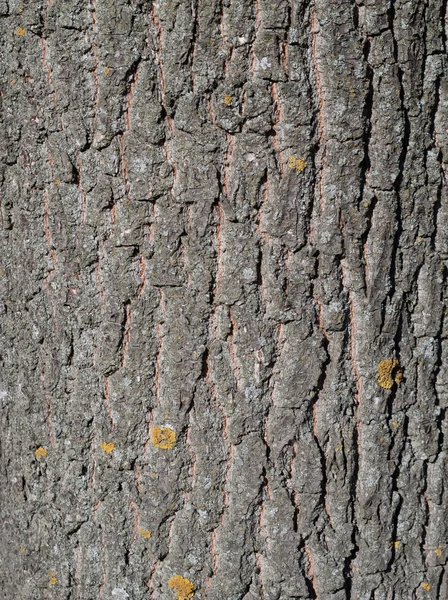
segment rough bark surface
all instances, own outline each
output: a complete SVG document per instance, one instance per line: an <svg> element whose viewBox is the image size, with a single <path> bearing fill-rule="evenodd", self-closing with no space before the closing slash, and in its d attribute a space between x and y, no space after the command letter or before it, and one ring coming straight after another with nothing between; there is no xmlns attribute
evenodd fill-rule
<svg viewBox="0 0 448 600"><path fill-rule="evenodd" d="M1 507L0 596L6 600L188 600L193 592L196 600L416 600L448 598L447 418L448 350L446 265L448 257L448 209L446 186L448 87L446 45L446 0L71 0L0 0L2 39L0 319L1 335Z"/></svg>

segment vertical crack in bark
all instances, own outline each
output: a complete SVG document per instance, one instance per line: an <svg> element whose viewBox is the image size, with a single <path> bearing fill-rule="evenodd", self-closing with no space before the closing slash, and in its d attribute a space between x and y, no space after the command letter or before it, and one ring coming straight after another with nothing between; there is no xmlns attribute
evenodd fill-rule
<svg viewBox="0 0 448 600"><path fill-rule="evenodd" d="M216 391L216 386L213 382L212 377L211 370L209 366L209 353L208 350L204 358L205 362L205 378L211 391L212 400L215 402L222 416L222 432L227 448L227 457L224 472L223 493L222 508L218 523L211 533L210 544L209 548L213 567L213 572L211 576L207 576L205 585L206 595L210 587L212 578L216 575L218 568L218 561L215 549L218 531L223 523L225 512L228 505L228 501L226 488L229 480L232 457L232 447L228 435L228 419L224 409L219 402ZM210 329L212 333L212 344L218 340L216 325L217 312L216 314L217 299L223 275L223 264L222 257L223 253L222 244L222 231L224 220L224 212L220 204L216 202L215 206L218 214L218 222L216 226L215 235L216 268L212 283L212 290L211 305L213 309L210 316ZM218 171L218 180L219 186L221 189L221 183Z"/></svg>
<svg viewBox="0 0 448 600"><path fill-rule="evenodd" d="M191 415L194 411L195 408L194 403L194 391L193 394L193 398L189 407L187 411L188 421L187 430L185 439L187 448L191 458L189 477L191 482L190 487L191 492L194 487L196 482L195 477L195 472L197 460L197 454L194 450L190 440L191 430ZM186 489L185 495L185 499L184 506L189 500L189 491ZM204 377L204 373L201 372L201 376L199 377ZM204 362L207 358L203 358Z"/></svg>
<svg viewBox="0 0 448 600"><path fill-rule="evenodd" d="M322 312L322 304L317 298L313 298L318 307L317 316L319 330L322 332L322 346L325 353L325 359L321 367L321 372L318 380L317 387L312 405L312 431L313 437L319 451L321 467L321 504L329 521L332 526L331 518L327 508L326 493L327 478L326 467L326 456L319 439L317 428L317 424L318 420L317 413L318 404L320 397L325 385L327 374L327 367L331 362L331 358L329 352L329 337L323 325Z"/></svg>
<svg viewBox="0 0 448 600"><path fill-rule="evenodd" d="M318 600L316 585L316 581L313 566L313 561L311 553L308 547L304 541L303 549L305 554L307 558L308 566L306 575L305 580L311 600Z"/></svg>
<svg viewBox="0 0 448 600"><path fill-rule="evenodd" d="M137 463L138 462L134 461L134 479L137 491L140 496L142 493L142 487L140 483L141 476L141 472L138 468Z"/></svg>
<svg viewBox="0 0 448 600"><path fill-rule="evenodd" d="M130 339L130 331L132 318L131 307L131 303L129 299L125 304L124 309L124 321L122 325L123 334L121 344L121 358L120 363L123 368L126 364L126 354Z"/></svg>
<svg viewBox="0 0 448 600"><path fill-rule="evenodd" d="M56 96L55 88L53 84L51 67L47 60L47 43L44 37L41 38L42 52L42 63L47 73L47 83L54 89L51 93L51 102L53 105L55 104Z"/></svg>
<svg viewBox="0 0 448 600"><path fill-rule="evenodd" d="M318 184L319 194L320 211L322 214L324 200L323 187L323 178L325 167L326 145L324 115L324 109L325 103L321 78L321 74L319 64L319 58L317 48L317 38L319 30L316 12L314 9L312 15L312 28L313 40L311 49L315 67L316 89L318 97L317 108L318 115L317 120L319 124L319 131L318 150L317 155L320 154L319 180Z"/></svg>
<svg viewBox="0 0 448 600"><path fill-rule="evenodd" d="M155 3L152 6L151 14L152 20L156 33L157 42L158 46L155 51L156 61L159 67L160 81L161 104L163 108L163 114L166 118L171 135L174 133L174 128L173 121L171 117L171 112L166 104L165 85L166 80L161 55L163 48L163 34L160 21L155 9ZM168 162L168 154L166 146L166 139L163 146Z"/></svg>
<svg viewBox="0 0 448 600"><path fill-rule="evenodd" d="M132 514L134 526L134 540L137 540L139 537L139 516L137 508L134 502L130 498L129 502L129 506Z"/></svg>
<svg viewBox="0 0 448 600"><path fill-rule="evenodd" d="M81 196L81 224L84 225L87 220L87 195L83 187L81 182L82 172L82 167L81 152L77 150L77 184L78 190Z"/></svg>
<svg viewBox="0 0 448 600"><path fill-rule="evenodd" d="M41 375L41 382L42 388L46 402L46 409L47 407L46 416L46 420L50 442L51 447L55 447L55 438L53 424L53 408L51 394L46 388L45 383L44 372Z"/></svg>
<svg viewBox="0 0 448 600"><path fill-rule="evenodd" d="M147 583L147 586L149 590L153 589L153 579L157 571L159 565L161 561L157 560L154 564L152 569L151 570L149 579ZM154 597L153 592L151 591L150 592L150 598L153 599Z"/></svg>
<svg viewBox="0 0 448 600"><path fill-rule="evenodd" d="M437 335L435 339L435 343L437 348L437 354L433 379L434 377L434 386L436 411L436 422L438 434L438 445L437 454L440 455L444 447L444 443L443 422L445 418L446 411L446 407L442 407L438 391L437 381L443 365L443 352L442 341L444 322L442 314L446 313L446 305L443 301L443 292L441 292L441 297L440 299L443 304L443 311L441 314L441 318ZM444 284L446 284L446 269L444 269Z"/></svg>
<svg viewBox="0 0 448 600"><path fill-rule="evenodd" d="M56 330L59 330L59 326L56 311L56 307L53 300L50 288L50 277L55 270L57 262L56 253L54 249L50 227L49 218L49 194L46 186L43 195L44 199L43 222L43 227L47 245L48 252L50 256L52 265L48 271L44 278L44 284L45 292L49 302L52 314L52 321ZM55 446L55 438L53 424L53 410L51 394L46 388L44 373L42 370L41 379L41 383L43 392L47 407L45 420L46 419L51 448ZM46 145L51 181L53 178L53 159L47 143L47 147Z"/></svg>
<svg viewBox="0 0 448 600"><path fill-rule="evenodd" d="M101 273L101 250L104 254L104 244L101 244L101 247L98 247L97 254L97 258L95 270L97 283L100 296L104 308L105 302L105 293Z"/></svg>
<svg viewBox="0 0 448 600"><path fill-rule="evenodd" d="M370 40L368 37L364 43L363 52L366 70L366 76L368 84L363 111L364 125L363 139L364 153L364 157L361 166L360 193L358 206L363 201L365 189L369 187L367 181L367 177L370 172L370 166L369 148L371 137L372 125L371 121L374 101L374 90L373 85L374 73L372 68L369 63L370 44ZM368 263L366 250L369 233L371 229L373 212L376 205L377 200L376 196L369 202L366 216L367 222L365 230L361 237L364 274L364 283L365 293L368 298L370 292L368 272Z"/></svg>
<svg viewBox="0 0 448 600"><path fill-rule="evenodd" d="M357 317L355 313L355 306L351 291L347 286L347 281L343 262L341 262L342 279L343 285L347 292L349 308L349 324L347 332L348 338L348 349L354 382L356 386L355 399L354 416L356 425L353 431L353 459L354 465L352 477L350 483L350 492L352 503L352 549L349 555L344 561L344 571L346 586L347 600L351 600L352 573L354 564L359 550L358 541L359 531L357 521L357 510L356 512L359 465L361 454L360 442L362 430L361 423L359 416L359 409L362 395L361 382L356 363L356 325Z"/></svg>
<svg viewBox="0 0 448 600"><path fill-rule="evenodd" d="M272 143L275 154L278 158L278 165L280 173L280 179L283 179L284 175L285 168L282 156L282 151L279 146L277 137L278 137L277 131L276 127L280 124L281 120L281 106L278 95L276 83L271 82L270 87L270 92L273 104L275 116L275 120L272 125L271 132Z"/></svg>
<svg viewBox="0 0 448 600"><path fill-rule="evenodd" d="M49 225L49 197L48 192L46 189L44 192L44 204L43 221L43 225L45 236L47 243L48 252L50 256L52 264L52 267L44 278L45 284L48 286L50 275L55 271L57 262L56 253L53 246L52 237Z"/></svg>
<svg viewBox="0 0 448 600"><path fill-rule="evenodd" d="M234 142L232 134L226 133L227 144L225 154L223 170L223 185L226 197L229 203L231 203L230 177L231 168L234 149Z"/></svg>
<svg viewBox="0 0 448 600"><path fill-rule="evenodd" d="M99 99L99 84L98 73L97 73L100 63L98 55L98 46L94 41L90 41L95 62L95 66L93 72L94 87L95 87L93 102L93 121L95 121L97 115ZM90 0L90 5L92 13L92 36L94 37L98 34L97 15L96 11L97 9L97 0Z"/></svg>
<svg viewBox="0 0 448 600"><path fill-rule="evenodd" d="M427 571L429 565L428 565L426 553L426 545L427 531L429 524L430 513L429 506L427 491L428 485L428 461L424 460L422 464L422 469L423 489L421 494L421 498L423 502L424 519L422 524L422 528L420 545L420 549L422 560L423 565L426 571Z"/></svg>
<svg viewBox="0 0 448 600"><path fill-rule="evenodd" d="M81 596L81 587L80 576L82 565L82 547L79 543L76 547L75 554L75 559L74 580L75 600L80 600Z"/></svg>
<svg viewBox="0 0 448 600"><path fill-rule="evenodd" d="M173 527L176 520L177 514L184 508L186 501L184 497L184 501L181 507L176 509L172 512L162 519L162 523L169 521L168 540L167 548L166 552L161 554L161 559L157 560L150 578L150 581L147 586L150 587L150 583L152 587L152 578L156 575L160 565L165 561L170 554L173 541L172 534ZM151 598L154 596L151 594Z"/></svg>
<svg viewBox="0 0 448 600"><path fill-rule="evenodd" d="M141 298L144 292L147 281L146 272L146 262L145 258L143 254L139 254L139 275L141 282L137 294L137 298Z"/></svg>
<svg viewBox="0 0 448 600"><path fill-rule="evenodd" d="M445 54L447 51L447 8L448 0L442 0L440 7L440 21L442 25L441 30L442 43L443 47L442 49Z"/></svg>
<svg viewBox="0 0 448 600"><path fill-rule="evenodd" d="M365 295L369 300L372 290L370 285L369 272L369 266L367 254L367 245L370 233L372 229L373 221L373 217L376 207L378 203L378 198L375 194L371 199L365 214L366 222L365 229L361 236L362 250L364 273L364 287Z"/></svg>
<svg viewBox="0 0 448 600"><path fill-rule="evenodd" d="M289 1L286 8L287 14L287 20L286 25L284 31L284 39L281 44L281 62L284 73L288 82L289 80L289 35L291 24L291 17L292 9Z"/></svg>
<svg viewBox="0 0 448 600"><path fill-rule="evenodd" d="M405 415L401 427L402 427L401 446L396 457L394 469L391 478L391 485L392 493L395 493L399 495L399 500L392 516L392 539L397 541L398 535L397 533L398 529L399 516L404 500L401 494L399 493L398 482L401 471L402 460L405 451L408 438L408 417ZM395 562L396 556L396 549L394 544L392 544L392 555L390 560L386 567L385 571L386 573L391 572L393 563ZM392 437L392 442L388 450L388 455L387 459L388 463L392 460L391 455L395 447L395 438L389 425L389 427Z"/></svg>
<svg viewBox="0 0 448 600"><path fill-rule="evenodd" d="M388 12L389 20L389 28L392 34L394 54L394 59L397 66L397 71L400 90L400 97L401 111L403 115L404 125L404 130L402 142L402 147L399 159L399 171L393 186L396 193L397 203L396 218L397 226L393 245L393 249L390 272L391 286L388 294L391 299L395 292L396 287L397 259L400 248L400 241L403 230L401 216L402 212L401 197L401 190L404 174L404 170L410 139L410 122L405 101L405 95L403 83L403 71L398 63L398 44L395 35L394 25L395 15L395 0L391 0L390 8ZM384 313L383 315L383 324L384 322Z"/></svg>
<svg viewBox="0 0 448 600"><path fill-rule="evenodd" d="M155 359L155 372L154 379L155 395L157 402L158 406L162 406L160 391L160 379L161 375L160 360L163 349L163 336L161 332L161 324L157 322L156 327L156 334L158 341L158 348ZM159 288L160 300L160 307L163 311L163 305L164 301L163 296L163 290Z"/></svg>
<svg viewBox="0 0 448 600"><path fill-rule="evenodd" d="M103 389L103 395L104 401L109 419L111 424L111 430L114 431L115 427L115 422L114 420L110 403L110 402L109 376L104 376Z"/></svg>
<svg viewBox="0 0 448 600"><path fill-rule="evenodd" d="M125 135L130 132L131 126L131 112L133 99L134 89L137 83L139 77L139 73L138 71L142 60L140 56L131 66L126 73L126 82L128 89L126 104L124 112L125 118L125 129L120 137L121 145L121 157L122 174L125 185L125 189L127 198L130 199L130 186L127 174L128 173L126 157L127 147Z"/></svg>
<svg viewBox="0 0 448 600"><path fill-rule="evenodd" d="M190 46L187 53L186 62L189 66L191 75L192 83L192 92L195 93L195 72L194 70L196 53L197 49L197 41L199 29L199 0L194 0L192 3L193 25L191 35L191 41Z"/></svg>
<svg viewBox="0 0 448 600"><path fill-rule="evenodd" d="M260 501L259 504L258 533L257 538L260 539L263 531L263 525L265 493L271 498L271 496L267 474L266 467L263 467L262 480L260 485L259 496ZM260 595L263 600L267 597L266 596L263 579L263 570L262 568L263 564L261 550L259 544L254 550L254 554L257 566L260 591ZM270 461L269 454L269 447L266 448L266 461L268 465Z"/></svg>
<svg viewBox="0 0 448 600"><path fill-rule="evenodd" d="M231 309L229 309L229 316L231 324L230 332L227 339L228 343L229 353L232 365L234 376L235 381L236 391L239 391L241 386L240 381L240 369L237 358L236 353L235 342L234 342L236 330L238 329L236 320L232 313Z"/></svg>
<svg viewBox="0 0 448 600"><path fill-rule="evenodd" d="M436 130L436 121L440 103L440 87L442 79L441 73L436 78L435 82L434 97L434 102L430 113L429 134L433 143L433 147L438 150L438 154L437 158L440 166L440 181L437 190L437 197L433 207L433 220L434 226L431 235L431 249L434 253L436 250L436 243L438 232L438 227L439 213L442 206L443 191L446 186L446 177L443 159L443 147L439 142ZM426 150L425 156L428 156L428 150ZM425 160L425 166L427 169L427 163Z"/></svg>
<svg viewBox="0 0 448 600"><path fill-rule="evenodd" d="M255 75L255 56L254 45L262 25L260 9L258 0L254 0L254 14L255 26L252 40L250 44L250 50L249 71L253 79Z"/></svg>
<svg viewBox="0 0 448 600"><path fill-rule="evenodd" d="M223 433L228 445L228 454L226 462L225 479L223 489L223 507L219 519L218 525L213 529L211 538L210 551L213 562L213 575L207 579L206 586L206 590L208 590L210 586L212 577L216 576L219 566L215 548L219 531L223 524L226 512L229 506L228 495L228 491L227 489L229 484L233 455L233 448L229 441L227 430L227 417L224 415L224 428Z"/></svg>

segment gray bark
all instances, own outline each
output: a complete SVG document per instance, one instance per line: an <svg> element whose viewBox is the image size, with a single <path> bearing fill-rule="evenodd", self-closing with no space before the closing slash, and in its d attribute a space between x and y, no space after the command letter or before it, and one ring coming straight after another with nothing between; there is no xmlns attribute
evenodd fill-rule
<svg viewBox="0 0 448 600"><path fill-rule="evenodd" d="M258 600L415 600L448 598L447 418L448 350L446 265L448 257L446 0L95 0L1 1L2 47L0 302L1 501L0 596L8 600Z"/></svg>

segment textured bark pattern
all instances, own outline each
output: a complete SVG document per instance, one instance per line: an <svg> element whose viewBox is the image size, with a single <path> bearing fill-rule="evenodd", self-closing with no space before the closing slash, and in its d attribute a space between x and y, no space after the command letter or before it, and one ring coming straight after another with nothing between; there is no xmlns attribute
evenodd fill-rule
<svg viewBox="0 0 448 600"><path fill-rule="evenodd" d="M8 600L164 600L190 598L192 582L196 600L402 600L448 598L447 439L448 370L446 262L448 258L448 208L446 190L448 83L446 63L446 0L112 0L0 1L2 31L1 228L1 493L0 596ZM378 365L383 359L383 384L378 383Z"/></svg>

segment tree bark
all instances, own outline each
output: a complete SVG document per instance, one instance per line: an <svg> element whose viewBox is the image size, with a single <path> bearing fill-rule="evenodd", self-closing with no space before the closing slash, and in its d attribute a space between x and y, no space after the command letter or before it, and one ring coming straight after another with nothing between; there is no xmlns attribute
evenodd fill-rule
<svg viewBox="0 0 448 600"><path fill-rule="evenodd" d="M90 0L54 0L17 3L1 0L2 80L0 305L1 349L1 501L0 596L8 600L294 600L416 600L448 598L447 418L448 350L446 265L448 257L446 0Z"/></svg>

